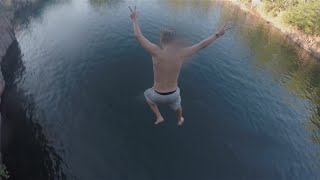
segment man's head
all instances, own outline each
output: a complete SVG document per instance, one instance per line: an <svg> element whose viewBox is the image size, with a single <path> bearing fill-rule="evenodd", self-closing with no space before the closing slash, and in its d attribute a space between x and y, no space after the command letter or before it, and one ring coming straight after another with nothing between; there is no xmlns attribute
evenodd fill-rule
<svg viewBox="0 0 320 180"><path fill-rule="evenodd" d="M170 28L171 29L165 29L161 31L160 36L160 42L161 46L164 46L170 44L175 43L177 39L176 35L176 31L175 30Z"/></svg>

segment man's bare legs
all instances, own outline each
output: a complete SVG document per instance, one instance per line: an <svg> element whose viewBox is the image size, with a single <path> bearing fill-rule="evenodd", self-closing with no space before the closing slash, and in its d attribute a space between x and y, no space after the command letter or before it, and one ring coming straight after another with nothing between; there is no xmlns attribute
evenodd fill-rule
<svg viewBox="0 0 320 180"><path fill-rule="evenodd" d="M164 121L164 120L156 104L153 104L147 101L147 102L149 106L156 116L157 119L155 123L156 125Z"/></svg>
<svg viewBox="0 0 320 180"><path fill-rule="evenodd" d="M178 121L178 125L181 126L183 124L184 120L184 118L182 116L182 107L181 107L177 109L176 112L176 116Z"/></svg>

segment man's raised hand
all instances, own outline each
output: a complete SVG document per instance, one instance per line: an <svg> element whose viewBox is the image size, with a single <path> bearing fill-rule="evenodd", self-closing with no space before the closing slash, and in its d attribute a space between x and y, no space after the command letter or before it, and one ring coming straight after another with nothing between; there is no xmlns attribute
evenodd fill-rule
<svg viewBox="0 0 320 180"><path fill-rule="evenodd" d="M224 33L228 30L232 28L233 27L226 28L226 24L228 23L224 23L223 25L219 26L219 27L216 33L219 37L223 35L224 35Z"/></svg>
<svg viewBox="0 0 320 180"><path fill-rule="evenodd" d="M128 6L131 12L130 18L133 20L137 20L138 18L139 13L136 8L136 6L135 6L133 11L132 8L129 6Z"/></svg>

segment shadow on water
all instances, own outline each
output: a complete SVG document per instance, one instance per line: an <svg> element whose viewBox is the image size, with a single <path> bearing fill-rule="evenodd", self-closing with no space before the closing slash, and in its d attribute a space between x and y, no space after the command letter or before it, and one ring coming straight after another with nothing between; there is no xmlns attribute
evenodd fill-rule
<svg viewBox="0 0 320 180"><path fill-rule="evenodd" d="M20 90L17 85L18 81L20 81L25 68L21 60L21 54L19 46L17 42L14 42L10 48L2 63L2 69L6 83L6 87L2 97L1 111L3 116L1 135L2 139L2 147L1 151L3 152L4 162L7 166L12 180L33 180L66 179L66 176L63 171L64 165L61 158L50 145L48 138L41 125L37 123L37 118L33 116L35 110L35 106L33 101L33 97ZM28 154L25 153L26 150Z"/></svg>

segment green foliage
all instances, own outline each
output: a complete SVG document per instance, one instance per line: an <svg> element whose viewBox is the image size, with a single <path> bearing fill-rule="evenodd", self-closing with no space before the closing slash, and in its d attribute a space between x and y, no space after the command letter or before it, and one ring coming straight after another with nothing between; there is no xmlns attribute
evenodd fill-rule
<svg viewBox="0 0 320 180"><path fill-rule="evenodd" d="M0 179L6 180L4 179L9 179L9 177L10 177L6 167L4 164L0 164Z"/></svg>
<svg viewBox="0 0 320 180"><path fill-rule="evenodd" d="M320 35L320 0L264 0L264 7L265 11L273 16L277 16L281 13L282 14L281 18L283 22L294 26L308 34L316 35Z"/></svg>
<svg viewBox="0 0 320 180"><path fill-rule="evenodd" d="M318 1L314 1L307 3L300 3L296 6L289 7L284 13L282 17L282 20L286 23L290 24L305 32L309 34L318 35L320 35L320 1L316 0Z"/></svg>
<svg viewBox="0 0 320 180"><path fill-rule="evenodd" d="M265 6L265 8L266 12L272 14L273 16L277 16L279 12L283 11L292 6L298 5L300 1L301 3L301 0L264 0Z"/></svg>

